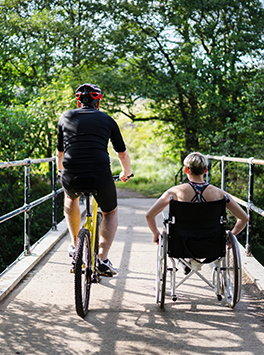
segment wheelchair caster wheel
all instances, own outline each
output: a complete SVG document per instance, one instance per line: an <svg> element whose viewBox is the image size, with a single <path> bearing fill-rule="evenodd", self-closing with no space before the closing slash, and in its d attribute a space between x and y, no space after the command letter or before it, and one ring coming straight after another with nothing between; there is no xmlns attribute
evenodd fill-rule
<svg viewBox="0 0 264 355"><path fill-rule="evenodd" d="M221 295L217 295L218 302L219 301L223 300L222 299L222 296Z"/></svg>

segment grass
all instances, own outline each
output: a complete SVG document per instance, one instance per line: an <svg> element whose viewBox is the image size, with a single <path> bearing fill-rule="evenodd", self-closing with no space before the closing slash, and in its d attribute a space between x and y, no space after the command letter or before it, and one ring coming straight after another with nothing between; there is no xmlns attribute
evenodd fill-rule
<svg viewBox="0 0 264 355"><path fill-rule="evenodd" d="M151 181L147 179L143 179L131 178L128 183L124 184L123 182L117 182L116 185L119 188L126 189L130 191L134 191L143 195L147 197L158 198L162 195L162 193L172 186L174 185L173 180L169 181Z"/></svg>

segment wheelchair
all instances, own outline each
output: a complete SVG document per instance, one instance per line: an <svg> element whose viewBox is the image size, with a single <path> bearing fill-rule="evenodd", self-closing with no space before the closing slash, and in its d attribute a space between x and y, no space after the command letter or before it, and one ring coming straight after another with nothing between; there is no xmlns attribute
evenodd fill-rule
<svg viewBox="0 0 264 355"><path fill-rule="evenodd" d="M226 204L229 200L226 194L224 199L220 200L201 203L185 202L173 200L172 195L169 205L169 212L163 212L163 219L164 229L162 234L159 238L159 242L157 260L156 285L156 301L162 309L165 303L166 283L167 273L170 274L171 298L174 303L177 299L175 290L194 274L201 278L215 293L219 302L225 297L226 303L231 309L239 302L241 294L242 273L240 253L238 243L236 237L230 232L226 232L225 228L227 221L226 208ZM203 265L209 263L213 263L212 275L212 279L210 282L200 271ZM187 268L186 275L182 277L176 283L176 274L178 270L176 265L180 263ZM171 267L166 266L170 259Z"/></svg>

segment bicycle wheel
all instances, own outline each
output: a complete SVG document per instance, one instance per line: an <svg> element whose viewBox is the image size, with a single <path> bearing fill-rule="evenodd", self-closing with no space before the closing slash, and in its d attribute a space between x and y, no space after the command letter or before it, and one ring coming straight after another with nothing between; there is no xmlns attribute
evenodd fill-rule
<svg viewBox="0 0 264 355"><path fill-rule="evenodd" d="M78 236L76 249L75 266L75 301L76 311L79 316L83 318L87 315L88 311L90 295L92 270L91 269L91 255L90 240L89 231L86 229L81 229Z"/></svg>
<svg viewBox="0 0 264 355"><path fill-rule="evenodd" d="M156 284L156 303L160 303L160 308L163 308L165 299L166 284L167 262L167 236L166 232L163 232L163 234L159 239L158 253L157 260Z"/></svg>
<svg viewBox="0 0 264 355"><path fill-rule="evenodd" d="M231 308L235 307L236 303L239 301L241 293L241 282L242 272L241 267L240 254L236 238L230 231L227 235L227 239L226 254L222 259L222 263L221 267L222 273L222 279L225 297L226 299L227 305Z"/></svg>

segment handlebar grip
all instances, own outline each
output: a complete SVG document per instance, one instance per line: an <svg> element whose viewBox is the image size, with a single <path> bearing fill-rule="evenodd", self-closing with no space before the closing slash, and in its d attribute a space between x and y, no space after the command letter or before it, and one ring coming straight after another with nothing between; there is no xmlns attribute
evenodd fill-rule
<svg viewBox="0 0 264 355"><path fill-rule="evenodd" d="M119 175L113 175L113 180L116 181L121 181L121 178L120 180ZM131 175L127 176L127 178L135 177L134 176L133 172Z"/></svg>

